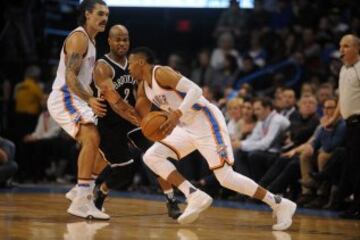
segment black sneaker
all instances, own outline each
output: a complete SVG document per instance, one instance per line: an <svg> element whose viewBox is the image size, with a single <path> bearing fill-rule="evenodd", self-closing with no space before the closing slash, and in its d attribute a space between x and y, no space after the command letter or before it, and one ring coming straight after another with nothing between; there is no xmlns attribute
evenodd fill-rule
<svg viewBox="0 0 360 240"><path fill-rule="evenodd" d="M97 208L101 211L103 211L103 205L105 200L108 195L109 194L104 194L100 189L100 185L95 185L94 190L94 203L96 207Z"/></svg>
<svg viewBox="0 0 360 240"><path fill-rule="evenodd" d="M171 218L176 220L182 213L178 205L178 200L174 199L170 199L172 200L167 200L166 207L167 205L168 212L168 216L171 217Z"/></svg>

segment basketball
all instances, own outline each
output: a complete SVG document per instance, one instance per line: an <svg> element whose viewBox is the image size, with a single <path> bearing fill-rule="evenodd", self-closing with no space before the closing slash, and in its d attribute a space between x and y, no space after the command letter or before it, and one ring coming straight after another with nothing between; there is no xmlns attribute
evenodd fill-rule
<svg viewBox="0 0 360 240"><path fill-rule="evenodd" d="M165 112L159 111L154 111L152 112L151 112L142 120L141 125L142 132L146 138L147 138L152 141L159 141L165 138L166 136L160 131L160 127L167 119L167 115Z"/></svg>

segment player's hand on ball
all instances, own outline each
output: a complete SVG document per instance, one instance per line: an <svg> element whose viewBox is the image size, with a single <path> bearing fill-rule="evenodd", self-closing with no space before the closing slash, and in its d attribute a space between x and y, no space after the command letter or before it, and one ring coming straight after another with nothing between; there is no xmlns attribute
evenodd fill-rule
<svg viewBox="0 0 360 240"><path fill-rule="evenodd" d="M171 133L176 126L179 120L182 115L181 111L179 110L175 110L177 111L171 111L168 116L167 120L160 126L160 131L164 132L163 133L163 134L168 135Z"/></svg>
<svg viewBox="0 0 360 240"><path fill-rule="evenodd" d="M104 117L106 114L106 105L104 103L105 100L101 98L99 98L91 97L88 101L89 106L90 106L95 114L100 117Z"/></svg>

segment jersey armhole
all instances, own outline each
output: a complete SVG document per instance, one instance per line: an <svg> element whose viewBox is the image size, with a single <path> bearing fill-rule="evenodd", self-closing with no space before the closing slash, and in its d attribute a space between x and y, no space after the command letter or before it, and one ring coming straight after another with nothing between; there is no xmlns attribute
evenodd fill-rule
<svg viewBox="0 0 360 240"><path fill-rule="evenodd" d="M156 76L156 71L161 67L163 66L161 66L159 67L158 68L154 70L154 79L159 87L166 90L171 91L173 91L173 89L169 87L165 87L163 86L157 81Z"/></svg>
<svg viewBox="0 0 360 240"><path fill-rule="evenodd" d="M112 79L114 79L115 75L115 71L113 67L105 60L104 59L100 59L97 61L105 64L111 69L112 73Z"/></svg>

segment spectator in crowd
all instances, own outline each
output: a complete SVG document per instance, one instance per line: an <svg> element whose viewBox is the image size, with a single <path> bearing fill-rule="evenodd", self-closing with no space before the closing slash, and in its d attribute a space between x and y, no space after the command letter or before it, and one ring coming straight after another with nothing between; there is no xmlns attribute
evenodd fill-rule
<svg viewBox="0 0 360 240"><path fill-rule="evenodd" d="M210 61L210 65L215 69L221 69L225 66L226 56L227 54L231 55L236 58L236 62L238 62L239 56L239 52L235 49L234 44L234 38L231 33L227 32L225 32L220 35L219 36L217 46L213 51L211 55Z"/></svg>
<svg viewBox="0 0 360 240"><path fill-rule="evenodd" d="M240 87L238 85L242 78L243 78L257 71L258 69L258 68L255 64L253 58L247 55L243 57L242 62L242 67L238 73L238 74L233 84L233 88L236 89ZM257 86L262 84L257 84L257 82L253 82L252 85L256 91L257 88L259 87Z"/></svg>
<svg viewBox="0 0 360 240"><path fill-rule="evenodd" d="M215 30L213 34L215 37L227 32L230 33L238 39L243 35L246 33L243 32L245 28L246 30L247 21L247 17L243 11L239 8L239 2L236 0L229 0L229 9L225 10L221 15L216 25Z"/></svg>
<svg viewBox="0 0 360 240"><path fill-rule="evenodd" d="M189 76L189 72L187 67L183 58L180 54L175 53L171 53L168 57L168 60L167 65L174 69L175 70L182 73L185 76Z"/></svg>
<svg viewBox="0 0 360 240"><path fill-rule="evenodd" d="M291 149L296 149L307 141L313 134L319 122L317 118L315 113L316 107L316 100L314 96L310 95L303 95L299 102L299 112L296 118L291 122L288 134L288 138L285 142L286 144L282 148L281 152L287 152L280 157L275 160L274 163L264 175L259 182L263 185L261 186L266 186L270 185L277 180L278 177L285 168L291 163L291 158L296 154L292 151L288 151Z"/></svg>
<svg viewBox="0 0 360 240"><path fill-rule="evenodd" d="M43 91L41 86L39 83L41 72L40 68L34 65L27 68L25 72L24 80L15 86L14 94L15 102L15 120L13 126L16 132L14 134L16 143L20 139L26 134L31 132L34 128L36 124L37 119L41 111L41 104L43 96Z"/></svg>
<svg viewBox="0 0 360 240"><path fill-rule="evenodd" d="M236 58L230 54L226 54L225 56L224 65L222 68L218 69L215 70L213 76L213 81L208 85L211 87L215 94L215 98L219 99L220 98L224 96L225 90L227 88L231 88L231 87L237 78L239 71Z"/></svg>
<svg viewBox="0 0 360 240"><path fill-rule="evenodd" d="M0 188L11 186L9 181L15 174L17 170L18 166L14 159L15 157L15 147L14 143L7 139L0 137Z"/></svg>
<svg viewBox="0 0 360 240"><path fill-rule="evenodd" d="M228 131L231 139L236 139L240 138L241 133L239 124L240 120L242 117L242 108L243 100L239 98L233 98L227 102L226 108L227 114L225 115L228 119L227 124Z"/></svg>
<svg viewBox="0 0 360 240"><path fill-rule="evenodd" d="M261 68L265 66L266 64L267 55L266 52L261 43L260 34L258 31L254 30L252 32L252 36L250 42L250 48L248 52L247 53L253 60L253 61L257 67Z"/></svg>
<svg viewBox="0 0 360 240"><path fill-rule="evenodd" d="M286 144L287 149L295 147L300 145L307 141L313 134L315 130L319 123L319 120L316 114L316 109L317 103L316 98L312 95L303 95L299 102L299 111L294 117L290 119L289 137Z"/></svg>
<svg viewBox="0 0 360 240"><path fill-rule="evenodd" d="M330 127L326 128L322 127L319 128L314 135L314 139L309 147L309 154L305 155L300 158L301 181L302 185L302 197L297 201L301 205L305 205L311 201L316 197L315 192L309 187L314 187L311 183L310 173L315 171L313 165L317 165L317 169L321 172L326 162L330 159L331 155L335 148L341 146L344 140L345 130L346 130L344 121L340 119L336 122ZM320 121L324 122L328 121L334 113L336 106L336 100L332 99L324 101L324 112L325 114Z"/></svg>
<svg viewBox="0 0 360 240"><path fill-rule="evenodd" d="M243 83L238 91L238 97L245 99L251 99L253 96L253 90L251 85L247 83Z"/></svg>
<svg viewBox="0 0 360 240"><path fill-rule="evenodd" d="M283 103L282 107L284 108L280 111L280 114L286 117L291 123L298 115L298 113L296 107L296 101L297 101L295 92L293 89L289 88L285 88L282 92L282 97Z"/></svg>
<svg viewBox="0 0 360 240"><path fill-rule="evenodd" d="M271 99L265 98L255 99L253 104L254 112L258 120L256 125L250 136L244 140L237 143L234 147L242 150L237 153L238 159L238 170L243 174L252 177L255 181L260 179L270 165L272 159L275 159L280 150L283 140L285 132L289 128L290 122L286 118L276 112L273 108Z"/></svg>
<svg viewBox="0 0 360 240"><path fill-rule="evenodd" d="M334 96L333 86L332 85L328 83L323 83L325 84L321 84L317 91L317 94L316 94L318 102L317 111L318 116L321 117L323 116L323 106L325 101L330 98L333 98Z"/></svg>
<svg viewBox="0 0 360 240"><path fill-rule="evenodd" d="M316 163L312 162L312 158L302 158L300 163L302 180L301 181L302 185L306 188L314 189L315 194L317 194L316 198L307 204L305 204L305 207L321 207L328 201L328 197L330 186L326 182L322 185L317 184L311 177L310 179L311 173L315 172L314 167L319 172L323 171L326 164L332 156L334 151L338 148L341 148L343 145L346 131L346 127L344 119L338 119L334 124L326 128L322 127L316 132L314 140L312 144L313 152L318 152L317 157ZM336 99L329 99L324 102L324 115L321 119L321 122L326 122L330 118L331 118L335 111L337 103Z"/></svg>
<svg viewBox="0 0 360 240"><path fill-rule="evenodd" d="M305 95L315 95L316 93L316 89L317 87L315 83L308 82L304 82L301 87L301 91L300 96Z"/></svg>
<svg viewBox="0 0 360 240"><path fill-rule="evenodd" d="M194 68L191 75L191 80L192 80L197 84L202 87L205 86L210 86L211 84L214 80L213 76L214 72L214 70L212 66L210 66L210 54L208 50L207 49L203 49L198 53L197 60L197 67Z"/></svg>
<svg viewBox="0 0 360 240"><path fill-rule="evenodd" d="M239 135L237 138L233 138L232 140L232 144L234 152L238 151L239 141L244 140L251 134L255 126L256 122L256 117L254 114L252 103L250 99L244 99L242 105L241 117L237 124L239 131Z"/></svg>
<svg viewBox="0 0 360 240"><path fill-rule="evenodd" d="M47 109L47 104L48 94L43 95L42 105L43 111L39 116L37 124L35 130L31 133L28 134L23 137L23 142L19 148L19 161L21 176L22 177L36 181L42 180L45 176L45 168L49 166L51 161L50 157L55 157L54 155L60 151L56 149L59 149L62 145L62 141L59 137L60 127L54 120L50 115Z"/></svg>

